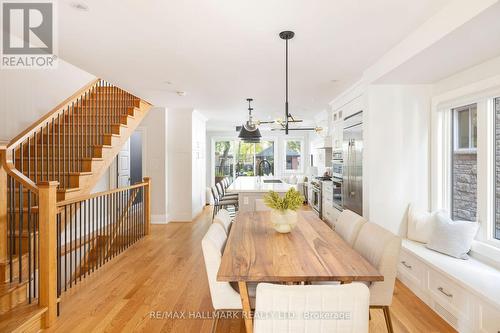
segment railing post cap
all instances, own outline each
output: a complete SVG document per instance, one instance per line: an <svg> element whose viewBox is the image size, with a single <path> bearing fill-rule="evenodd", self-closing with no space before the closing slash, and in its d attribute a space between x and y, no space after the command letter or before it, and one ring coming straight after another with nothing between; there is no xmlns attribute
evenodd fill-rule
<svg viewBox="0 0 500 333"><path fill-rule="evenodd" d="M143 177L143 181L145 182L149 182L151 179L148 175L147 177Z"/></svg>
<svg viewBox="0 0 500 333"><path fill-rule="evenodd" d="M41 188L51 187L55 187L59 186L59 182L57 181L42 181L37 183L37 186Z"/></svg>

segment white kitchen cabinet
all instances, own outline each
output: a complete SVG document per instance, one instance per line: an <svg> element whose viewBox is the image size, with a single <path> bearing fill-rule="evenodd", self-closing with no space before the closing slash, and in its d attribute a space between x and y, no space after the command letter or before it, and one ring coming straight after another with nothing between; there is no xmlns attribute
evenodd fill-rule
<svg viewBox="0 0 500 333"><path fill-rule="evenodd" d="M322 181L322 217L325 222L331 226L337 219L340 214L340 210L334 207L333 202L333 183L330 181Z"/></svg>

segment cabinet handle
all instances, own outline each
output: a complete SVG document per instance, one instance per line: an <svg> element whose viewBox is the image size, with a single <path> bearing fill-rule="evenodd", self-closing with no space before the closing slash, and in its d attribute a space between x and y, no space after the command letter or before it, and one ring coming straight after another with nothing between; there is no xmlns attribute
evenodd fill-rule
<svg viewBox="0 0 500 333"><path fill-rule="evenodd" d="M450 298L454 297L453 296L453 294L446 292L443 287L438 287L438 289L441 293Z"/></svg>
<svg viewBox="0 0 500 333"><path fill-rule="evenodd" d="M412 269L412 266L407 264L406 261L401 261L401 262L406 268L411 269Z"/></svg>

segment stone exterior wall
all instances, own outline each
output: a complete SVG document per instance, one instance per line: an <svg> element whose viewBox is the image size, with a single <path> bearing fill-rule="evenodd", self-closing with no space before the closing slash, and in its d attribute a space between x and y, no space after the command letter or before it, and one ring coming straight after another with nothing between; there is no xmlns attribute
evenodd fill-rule
<svg viewBox="0 0 500 333"><path fill-rule="evenodd" d="M496 214L495 229L495 238L500 239L500 98L495 99L496 121L495 126L496 132L495 130L496 148L496 169L495 167L496 175L496 181L495 185L496 189L496 193L495 204L496 208L495 212Z"/></svg>
<svg viewBox="0 0 500 333"><path fill-rule="evenodd" d="M453 207L452 218L455 220L460 220L475 221L477 216L477 154L472 154L454 153L453 174Z"/></svg>

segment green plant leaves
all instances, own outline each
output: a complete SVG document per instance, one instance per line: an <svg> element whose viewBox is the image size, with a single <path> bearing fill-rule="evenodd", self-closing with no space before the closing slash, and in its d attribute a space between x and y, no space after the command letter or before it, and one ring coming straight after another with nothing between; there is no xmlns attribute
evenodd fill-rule
<svg viewBox="0 0 500 333"><path fill-rule="evenodd" d="M269 207L273 209L280 210L285 210L289 209L292 210L296 210L300 208L304 202L304 198L296 189L292 187L285 194L282 199L278 193L273 191L269 191L264 197L264 203Z"/></svg>

